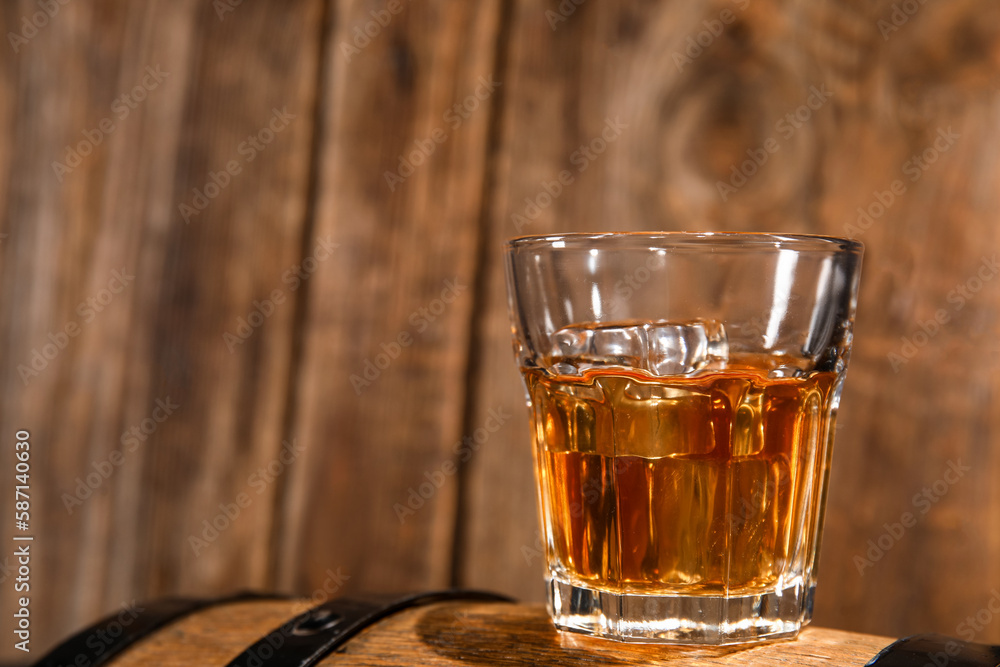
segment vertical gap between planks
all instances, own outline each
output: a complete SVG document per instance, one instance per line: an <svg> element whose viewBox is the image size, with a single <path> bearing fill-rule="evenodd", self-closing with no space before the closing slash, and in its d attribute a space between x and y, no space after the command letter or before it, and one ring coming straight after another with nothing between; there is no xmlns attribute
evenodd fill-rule
<svg viewBox="0 0 1000 667"><path fill-rule="evenodd" d="M339 0L320 0L321 4L316 53L317 61L314 88L314 105L312 111L312 137L309 152L308 179L300 245L300 262L309 255L316 226L320 173L324 147L325 123L326 78L328 71L329 48L334 12L331 5ZM297 292L295 299L295 312L293 316L288 376L282 431L283 442L291 440L296 419L307 315L309 304L310 280L303 280ZM281 549L282 523L286 518L283 511L287 492L287 475L276 477L276 491L273 498L272 519L269 531L267 587L274 588L278 580Z"/></svg>
<svg viewBox="0 0 1000 667"><path fill-rule="evenodd" d="M482 186L475 260L472 282L473 302L470 310L468 347L466 351L465 398L461 428L461 436L474 432L480 384L477 380L481 367L482 352L480 348L483 340L482 329L488 285L488 276L491 218L496 188L496 175L498 154L503 132L503 110L506 96L504 87L500 86L495 94L490 111ZM469 467L475 456L468 461L456 460L457 472L456 479L457 489L452 542L450 586L461 587L465 560L465 540L469 516L466 510L468 499ZM494 71L502 78L506 76L514 0L498 0L498 21L496 42L494 48Z"/></svg>

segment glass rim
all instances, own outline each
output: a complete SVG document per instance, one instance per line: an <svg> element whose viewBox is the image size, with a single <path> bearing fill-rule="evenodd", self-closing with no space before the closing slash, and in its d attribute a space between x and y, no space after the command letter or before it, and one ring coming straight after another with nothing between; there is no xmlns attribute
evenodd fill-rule
<svg viewBox="0 0 1000 667"><path fill-rule="evenodd" d="M654 244L654 249L757 249L772 248L806 252L839 252L861 254L865 247L860 241L841 237L812 234L797 234L754 232L696 232L674 231L645 231L641 232L609 232L593 233L579 232L516 236L509 239L504 243L508 251L527 248L542 249L546 248L555 249L569 248L586 249L594 247L593 243L605 240L632 240L643 242L642 246L627 246L631 249L649 248L650 243ZM561 240L562 246L554 245Z"/></svg>

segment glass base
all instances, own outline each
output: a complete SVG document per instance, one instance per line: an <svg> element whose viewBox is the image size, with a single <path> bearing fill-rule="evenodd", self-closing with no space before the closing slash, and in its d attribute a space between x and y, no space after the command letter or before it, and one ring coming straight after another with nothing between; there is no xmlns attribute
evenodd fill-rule
<svg viewBox="0 0 1000 667"><path fill-rule="evenodd" d="M551 577L549 581L548 600L549 612L555 625L562 629L629 643L660 643L710 645L738 644L792 638L811 618L815 586L799 583L783 588L754 594L729 596L655 595L610 592L587 588Z"/></svg>

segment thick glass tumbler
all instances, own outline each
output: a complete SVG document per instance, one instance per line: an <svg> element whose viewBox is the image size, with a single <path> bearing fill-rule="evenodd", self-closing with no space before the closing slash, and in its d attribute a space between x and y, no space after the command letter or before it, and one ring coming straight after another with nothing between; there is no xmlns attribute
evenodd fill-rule
<svg viewBox="0 0 1000 667"><path fill-rule="evenodd" d="M710 644L740 643L793 636L810 620L835 418L851 344L862 251L860 243L837 238L764 234L638 233L523 237L507 242L506 265L515 348L531 407L533 448L546 555L549 611L557 627L623 641Z"/></svg>

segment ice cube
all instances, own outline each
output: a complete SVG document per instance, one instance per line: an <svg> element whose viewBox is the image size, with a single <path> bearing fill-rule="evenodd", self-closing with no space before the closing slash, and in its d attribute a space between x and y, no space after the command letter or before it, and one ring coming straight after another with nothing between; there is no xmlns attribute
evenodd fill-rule
<svg viewBox="0 0 1000 667"><path fill-rule="evenodd" d="M728 358L728 342L722 322L701 319L688 321L660 321L640 323L633 322L604 324L573 325L560 330L553 335L550 355L543 360L547 368L558 374L578 375L592 368L614 366L642 370L656 376L685 375L709 368L722 368Z"/></svg>
<svg viewBox="0 0 1000 667"><path fill-rule="evenodd" d="M546 364L549 370L559 375L579 375L581 370L577 366L575 361L589 357L592 346L594 332L592 328L571 326L557 331L552 338L552 351L550 360Z"/></svg>
<svg viewBox="0 0 1000 667"><path fill-rule="evenodd" d="M592 328L571 326L560 330L555 333L552 338L553 346L553 356L558 356L573 357L585 355L591 347L594 332Z"/></svg>
<svg viewBox="0 0 1000 667"><path fill-rule="evenodd" d="M792 364L783 364L771 369L768 373L768 378L780 379L785 378L797 378L805 376L807 373L806 369Z"/></svg>
<svg viewBox="0 0 1000 667"><path fill-rule="evenodd" d="M631 326L608 326L595 329L592 344L592 348L596 355L603 359L605 363L628 366L641 366L647 346L646 339L646 333L642 326L635 325Z"/></svg>
<svg viewBox="0 0 1000 667"><path fill-rule="evenodd" d="M645 325L648 333L648 371L658 376L687 374L701 370L712 364L724 364L728 356L728 342L722 322L702 320L681 323L662 322Z"/></svg>

